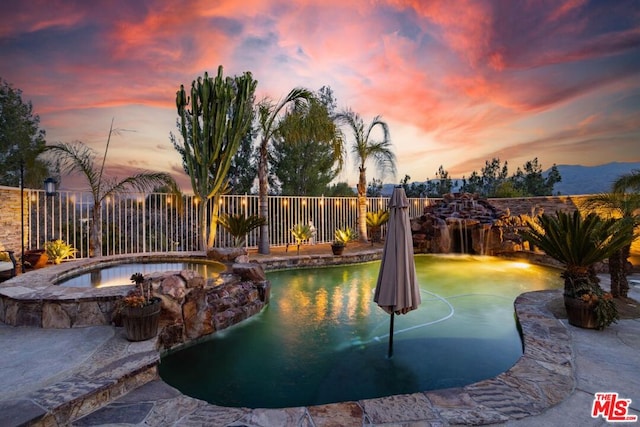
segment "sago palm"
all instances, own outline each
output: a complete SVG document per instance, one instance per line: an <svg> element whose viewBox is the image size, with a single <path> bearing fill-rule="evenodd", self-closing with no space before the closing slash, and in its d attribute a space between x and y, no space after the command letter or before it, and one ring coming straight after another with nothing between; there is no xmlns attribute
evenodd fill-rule
<svg viewBox="0 0 640 427"><path fill-rule="evenodd" d="M357 233L350 227L342 227L344 228L339 228L335 230L334 235L334 242L345 245L348 243L357 239Z"/></svg>
<svg viewBox="0 0 640 427"><path fill-rule="evenodd" d="M596 302L595 309L597 320L597 327L601 329L615 321L618 317L617 310L614 302L605 296L594 270L594 264L607 258L626 244L628 239L624 236L623 224L612 219L603 219L593 212L583 218L577 210L572 213L558 212L553 216L544 214L534 220L528 220L528 229L522 232L524 239L541 249L549 256L562 263L565 269L562 275L564 282L564 296L570 300L565 299L565 305L572 299L581 299L585 302L594 298Z"/></svg>
<svg viewBox="0 0 640 427"><path fill-rule="evenodd" d="M381 239L381 227L388 222L389 218L389 210L380 210L378 211L371 211L367 212L366 219L366 223L369 228L371 232L371 238L372 242L379 242Z"/></svg>
<svg viewBox="0 0 640 427"><path fill-rule="evenodd" d="M253 215L246 217L243 213L232 215L224 214L219 217L219 224L233 236L234 240L234 247L241 247L245 245L246 241L246 236L248 233L264 224L266 220L256 215Z"/></svg>
<svg viewBox="0 0 640 427"><path fill-rule="evenodd" d="M528 229L521 232L524 239L541 249L549 256L563 264L565 270L563 274L565 295L571 297L578 297L587 292L599 289L598 281L593 269L594 264L607 258L626 244L627 239L620 230L621 224L612 219L603 219L593 212L583 218L577 210L572 213L556 212L555 216L544 214L532 220L527 220Z"/></svg>

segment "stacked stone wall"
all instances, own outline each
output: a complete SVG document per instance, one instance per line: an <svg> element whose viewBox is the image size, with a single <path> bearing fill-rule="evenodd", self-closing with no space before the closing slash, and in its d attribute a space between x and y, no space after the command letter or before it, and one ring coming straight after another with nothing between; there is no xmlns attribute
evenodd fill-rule
<svg viewBox="0 0 640 427"><path fill-rule="evenodd" d="M557 211L572 212L577 209L583 211L584 202L591 196L588 195L582 195L578 196L547 196L519 198L492 198L487 200L491 205L503 211L509 211L512 216L537 214L544 212L548 214L552 214Z"/></svg>
<svg viewBox="0 0 640 427"><path fill-rule="evenodd" d="M592 195L579 195L575 196L550 196L519 198L500 198L488 199L489 203L497 208L505 211L509 209L511 215L515 216L524 214L529 215L544 212L548 214L552 214L557 211L573 212L577 209L583 213L585 213L589 210L584 207L586 200ZM636 239L632 245L631 249L632 255L636 254L640 254L640 239Z"/></svg>
<svg viewBox="0 0 640 427"><path fill-rule="evenodd" d="M12 250L18 253L21 249L20 214L21 210L20 199L20 190L15 188L0 186L0 250ZM25 228L27 223L28 215L25 208ZM26 193L25 195L25 207L27 206Z"/></svg>

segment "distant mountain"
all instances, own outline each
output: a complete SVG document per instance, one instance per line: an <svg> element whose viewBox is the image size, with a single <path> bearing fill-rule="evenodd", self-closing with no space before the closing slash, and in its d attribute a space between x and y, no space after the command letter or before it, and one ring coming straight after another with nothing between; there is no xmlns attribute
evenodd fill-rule
<svg viewBox="0 0 640 427"><path fill-rule="evenodd" d="M564 195L596 194L597 193L610 192L612 184L619 176L630 172L634 170L640 170L640 162L615 162L596 166L566 165L558 165L556 166L563 180L554 186L554 194L558 193ZM545 175L550 170L546 170Z"/></svg>
<svg viewBox="0 0 640 427"><path fill-rule="evenodd" d="M569 195L594 194L608 192L611 190L612 183L621 175L640 169L640 162L614 162L596 166L566 165L558 165L556 166L561 175L562 181L554 186L554 194ZM390 196L393 190L394 184L383 184L382 196ZM454 191L456 191L462 183L461 179L453 179L454 183ZM546 176L549 173L550 168L542 173Z"/></svg>

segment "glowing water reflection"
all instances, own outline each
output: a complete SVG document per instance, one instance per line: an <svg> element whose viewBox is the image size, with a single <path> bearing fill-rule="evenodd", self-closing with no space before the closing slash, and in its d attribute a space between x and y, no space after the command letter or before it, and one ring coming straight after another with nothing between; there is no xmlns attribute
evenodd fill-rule
<svg viewBox="0 0 640 427"><path fill-rule="evenodd" d="M560 287L562 283L557 270L486 257L456 256L416 256L416 269L422 293L421 308L403 316L396 316L393 360L386 357L389 316L372 302L380 262L363 265L267 273L272 285L272 300L268 307L251 321L233 327L207 341L164 357L159 370L164 380L187 394L219 405L253 407L282 407L319 404L460 386L491 377L508 369L522 355L522 346L514 319L513 302L516 296L527 291Z"/></svg>

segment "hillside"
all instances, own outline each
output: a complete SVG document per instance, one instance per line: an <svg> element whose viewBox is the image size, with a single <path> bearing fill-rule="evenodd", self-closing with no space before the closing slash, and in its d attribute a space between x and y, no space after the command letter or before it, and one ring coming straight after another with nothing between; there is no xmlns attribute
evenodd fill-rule
<svg viewBox="0 0 640 427"><path fill-rule="evenodd" d="M640 162L615 162L596 166L566 165L556 165L562 177L562 182L555 185L554 192L565 195L594 194L610 191L612 183L621 175L636 170L640 170Z"/></svg>
<svg viewBox="0 0 640 427"><path fill-rule="evenodd" d="M593 194L602 193L610 191L612 183L621 175L636 170L640 170L640 162L615 162L596 166L566 165L557 165L557 168L562 178L561 182L555 185L554 190L554 194L568 195ZM393 190L393 184L384 184L382 192L383 196L389 196ZM454 179L454 185L461 185L460 180ZM545 176L549 173L549 169L543 172ZM455 187L453 191L458 191Z"/></svg>

